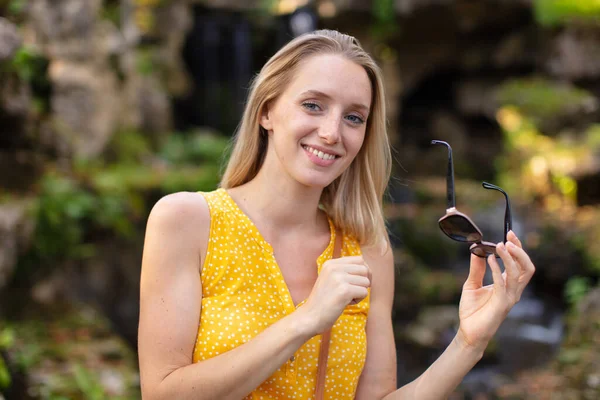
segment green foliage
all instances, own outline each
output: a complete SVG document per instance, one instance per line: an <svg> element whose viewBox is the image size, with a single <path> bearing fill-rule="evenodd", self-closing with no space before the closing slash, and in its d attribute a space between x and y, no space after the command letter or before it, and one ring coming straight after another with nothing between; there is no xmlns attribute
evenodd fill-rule
<svg viewBox="0 0 600 400"><path fill-rule="evenodd" d="M94 400L101 400L106 398L105 392L102 385L99 381L97 377L92 374L89 370L85 368L80 364L76 364L74 367L74 371L73 373L75 382L78 388L82 393L85 397L85 399Z"/></svg>
<svg viewBox="0 0 600 400"><path fill-rule="evenodd" d="M55 304L51 308L35 306L28 307L26 320L9 320L10 328L14 337L14 343L9 350L10 360L15 362L10 366L18 370L20 374L44 377L28 381L28 392L32 398L53 399L139 399L139 377L135 360L135 355L122 339L113 334L110 322L95 310L81 305L69 304ZM104 386L100 375L107 371L121 380L119 392L114 394L115 386Z"/></svg>
<svg viewBox="0 0 600 400"><path fill-rule="evenodd" d="M144 135L134 131L126 131L118 134L111 141L106 160L75 160L72 173L68 175L54 171L49 172L38 182L38 193L34 203L33 210L36 227L32 247L20 260L14 277L17 282L25 283L63 261L87 259L95 255L95 241L100 235L115 235L125 239L132 238L136 233L136 226L146 218L157 196L180 191L212 191L219 183L219 167L229 140L213 134L203 133L173 134L155 155Z"/></svg>
<svg viewBox="0 0 600 400"><path fill-rule="evenodd" d="M590 291L591 285L590 279L585 277L575 276L568 280L565 286L565 291L564 296L568 303L572 306L578 304L581 299Z"/></svg>
<svg viewBox="0 0 600 400"><path fill-rule="evenodd" d="M9 371L5 361L2 354L2 350L5 350L13 346L15 339L14 335L14 331L9 327L5 327L0 330L0 391L9 387L10 387L12 379Z"/></svg>
<svg viewBox="0 0 600 400"><path fill-rule="evenodd" d="M258 8L259 12L260 12L265 15L269 15L273 13L276 8L276 6L278 2L278 0L260 0L259 6Z"/></svg>
<svg viewBox="0 0 600 400"><path fill-rule="evenodd" d="M7 388L11 386L12 380L7 366L1 353L0 354L0 390L6 389Z"/></svg>
<svg viewBox="0 0 600 400"><path fill-rule="evenodd" d="M578 363L581 361L586 350L585 348L562 348L559 353L557 359L560 364L566 365L570 365Z"/></svg>
<svg viewBox="0 0 600 400"><path fill-rule="evenodd" d="M9 327L6 327L1 330L0 331L0 350L3 350L11 347L14 343L15 339L15 335L14 330Z"/></svg>
<svg viewBox="0 0 600 400"><path fill-rule="evenodd" d="M152 156L152 150L148 137L138 131L128 130L124 130L114 134L108 146L107 154L107 160L125 164L132 164L142 162Z"/></svg>
<svg viewBox="0 0 600 400"><path fill-rule="evenodd" d="M547 119L568 115L581 109L585 110L596 102L593 95L582 89L534 77L535 78L527 78L513 79L504 83L498 88L497 95L497 100L501 106L515 106L526 117L532 119L535 124L539 125L539 123Z"/></svg>
<svg viewBox="0 0 600 400"><path fill-rule="evenodd" d="M116 27L120 26L121 20L121 10L120 1L116 0L107 0L103 6L101 14L102 14L102 18L112 22Z"/></svg>
<svg viewBox="0 0 600 400"><path fill-rule="evenodd" d="M20 20L24 13L27 4L27 0L0 0L0 11L1 15L5 16L10 19L14 21L16 20Z"/></svg>
<svg viewBox="0 0 600 400"><path fill-rule="evenodd" d="M170 162L178 165L186 163L196 164L206 162L213 164L218 164L224 159L229 141L227 138L213 134L207 133L195 133L187 135L179 134L171 135L168 139L160 153L161 157Z"/></svg>
<svg viewBox="0 0 600 400"><path fill-rule="evenodd" d="M132 223L128 216L129 209L125 200L117 193L97 191L74 178L51 173L41 179L39 193L34 208L36 227L34 234L32 248L21 258L14 279L26 281L61 261L85 259L95 255L95 248L89 237L92 231L109 230L124 237L129 237L133 231Z"/></svg>
<svg viewBox="0 0 600 400"><path fill-rule="evenodd" d="M32 83L35 80L46 76L46 73L48 65L48 60L31 48L24 46L17 50L13 58L11 65L12 67L17 73L22 80Z"/></svg>
<svg viewBox="0 0 600 400"><path fill-rule="evenodd" d="M80 187L76 181L60 176L48 175L41 181L41 192L38 198L37 222L34 242L34 246L42 259L79 258L92 255L86 247L82 246L84 231L84 218L92 213L96 205L93 195Z"/></svg>
<svg viewBox="0 0 600 400"><path fill-rule="evenodd" d="M596 22L600 21L600 0L534 0L534 12L536 20L542 25L553 26L570 22L575 20Z"/></svg>
<svg viewBox="0 0 600 400"><path fill-rule="evenodd" d="M380 40L384 40L397 31L398 26L395 17L396 13L394 8L395 4L395 0L374 0L372 3L372 14L375 20L373 25L371 28L373 35Z"/></svg>
<svg viewBox="0 0 600 400"><path fill-rule="evenodd" d="M156 70L156 63L153 54L153 49L146 47L144 48L138 48L136 55L136 66L137 72L144 76L148 76L153 74Z"/></svg>
<svg viewBox="0 0 600 400"><path fill-rule="evenodd" d="M499 157L498 162L500 174L501 185L511 192L519 192L521 200L528 201L539 199L548 211L555 211L564 206L574 207L576 202L577 188L573 173L584 165L593 163L593 155L594 149L587 146L584 141L574 141L568 133L559 133L553 138L542 134L537 128L537 124L517 107L511 106L505 106L498 111L497 119L504 131L506 142L506 152Z"/></svg>
<svg viewBox="0 0 600 400"><path fill-rule="evenodd" d="M18 76L23 81L27 83L31 88L33 95L33 109L39 114L46 112L49 108L49 102L50 84L47 72L49 63L48 59L41 55L31 48L22 45L16 52L13 58L6 68Z"/></svg>

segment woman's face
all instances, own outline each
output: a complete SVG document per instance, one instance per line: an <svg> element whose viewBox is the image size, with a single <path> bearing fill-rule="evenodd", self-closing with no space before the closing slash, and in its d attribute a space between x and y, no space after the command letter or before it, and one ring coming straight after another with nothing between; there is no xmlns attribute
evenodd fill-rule
<svg viewBox="0 0 600 400"><path fill-rule="evenodd" d="M269 137L268 154L263 167L273 167L273 162L291 177L302 184L308 186L326 187L346 170L359 152L365 137L367 120L371 105L371 85L366 72L363 67L339 55L315 55L299 64L292 80L282 94L272 103L267 106L261 117L261 126L268 131Z"/></svg>

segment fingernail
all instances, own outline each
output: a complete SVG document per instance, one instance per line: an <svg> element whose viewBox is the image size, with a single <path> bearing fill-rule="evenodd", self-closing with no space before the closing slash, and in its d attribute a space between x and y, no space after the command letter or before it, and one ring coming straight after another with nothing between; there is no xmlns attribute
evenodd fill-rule
<svg viewBox="0 0 600 400"><path fill-rule="evenodd" d="M503 250L505 249L504 243L500 242L499 244L498 242L498 247Z"/></svg>
<svg viewBox="0 0 600 400"><path fill-rule="evenodd" d="M507 247L510 248L514 248L516 247L514 243L510 242L507 242Z"/></svg>

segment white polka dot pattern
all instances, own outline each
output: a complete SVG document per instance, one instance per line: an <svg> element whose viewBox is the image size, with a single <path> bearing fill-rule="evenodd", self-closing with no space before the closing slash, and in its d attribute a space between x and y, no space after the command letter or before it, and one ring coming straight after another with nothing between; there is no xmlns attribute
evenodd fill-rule
<svg viewBox="0 0 600 400"><path fill-rule="evenodd" d="M203 193L209 206L211 219L209 243L201 274L202 288L202 307L197 339L192 360L198 362L221 354L249 341L267 327L295 310L291 296L273 255L273 249L264 239L252 221L243 213L223 188L209 193ZM369 296L358 304L348 306L332 328L326 379L325 399L353 399L366 356L366 337L365 328L369 307ZM317 366L321 336L315 336L305 343L296 354L245 399L314 399ZM361 255L360 247L354 238L344 234L341 256ZM335 241L335 229L331 229L331 239L329 245L317 260L319 271L325 261L331 258ZM330 229L334 225L330 219Z"/></svg>

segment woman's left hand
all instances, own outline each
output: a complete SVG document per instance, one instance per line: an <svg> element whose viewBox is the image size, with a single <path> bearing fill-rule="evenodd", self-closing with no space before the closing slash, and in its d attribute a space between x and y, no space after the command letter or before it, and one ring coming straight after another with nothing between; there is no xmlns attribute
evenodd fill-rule
<svg viewBox="0 0 600 400"><path fill-rule="evenodd" d="M503 261L505 269L505 273L501 272L499 264L494 256L489 256L487 260L491 269L494 283L483 287L483 280L486 268L485 259L472 255L470 265L470 273L463 287L459 309L460 325L457 338L463 345L483 350L497 330L513 306L517 303L535 271L535 268L529 257L523 249L520 241L511 230L507 236L506 245L501 243L497 245L497 252Z"/></svg>

